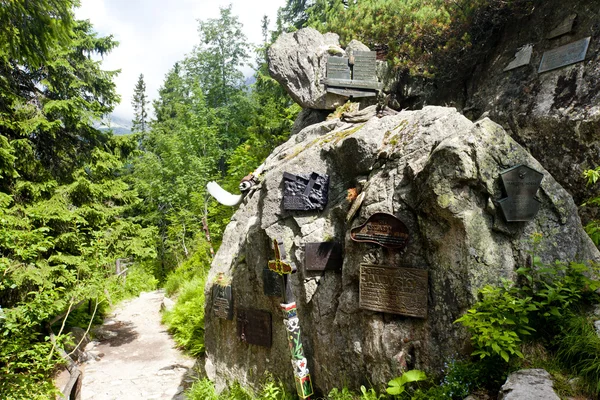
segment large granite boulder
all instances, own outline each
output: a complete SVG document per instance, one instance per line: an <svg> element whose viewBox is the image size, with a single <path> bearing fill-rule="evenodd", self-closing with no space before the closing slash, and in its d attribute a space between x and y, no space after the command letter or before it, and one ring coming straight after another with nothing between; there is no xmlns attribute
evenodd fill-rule
<svg viewBox="0 0 600 400"><path fill-rule="evenodd" d="M292 291L297 301L305 351L314 385L319 392L346 385L356 389L362 384L383 384L410 368L424 369L434 376L448 358L470 352L468 335L465 329L453 322L474 303L478 289L487 284L498 284L502 278L515 279L515 268L526 263L532 249L531 235L539 231L544 238L538 255L545 261L599 259L599 253L583 230L572 198L539 163L498 125L488 119L473 123L452 108L427 107L419 111L407 111L354 124L335 119L307 127L278 148L268 157L258 190L245 199L226 229L222 244L212 264L206 289L207 302L205 320L207 374L221 388L235 380L252 386L261 381L267 371L290 386L294 383L286 333L280 308L281 298L264 296L262 271L274 257L270 244L273 238L282 238L289 262L296 264L298 272L291 276ZM426 317L420 318L366 310L359 307L359 285L361 263L420 269L428 271ZM544 177L537 195L541 203L537 216L529 222L506 222L496 204L504 196L499 177L500 172L518 164L524 164L543 173ZM314 172L330 175L329 202L322 212L286 212L282 207L283 173L308 174ZM407 226L410 237L407 247L400 251L352 241L349 232L378 211L393 214ZM259 309L272 314L272 347L244 344L236 332L237 309L241 307ZM303 271L305 243L336 240L344 246L342 270L311 274ZM231 278L235 314L232 320L217 318L213 313L213 285L220 272ZM346 223L348 209L347 190L364 185L365 200L356 217Z"/></svg>

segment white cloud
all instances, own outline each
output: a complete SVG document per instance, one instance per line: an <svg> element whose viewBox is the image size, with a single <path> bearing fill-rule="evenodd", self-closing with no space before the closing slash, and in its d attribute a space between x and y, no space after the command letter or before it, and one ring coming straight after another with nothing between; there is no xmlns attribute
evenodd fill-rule
<svg viewBox="0 0 600 400"><path fill-rule="evenodd" d="M121 73L115 80L117 91L121 97L121 104L116 107L114 114L118 117L130 120L133 116L131 101L134 87L140 73L144 74L149 100L155 99L167 73L174 63L183 59L197 43L197 20L205 20L209 18L219 18L219 8L232 4L233 14L237 16L244 27L244 32L250 43L257 44L262 41L261 24L262 16L266 14L274 27L277 9L285 4L285 0L262 1L232 0L172 0L168 2L157 0L81 0L81 7L76 10L76 17L80 19L89 19L97 32L101 35L113 35L120 44L113 52L105 56L103 62L103 69L110 70L120 69ZM244 68L243 72L247 75L253 74L251 68Z"/></svg>

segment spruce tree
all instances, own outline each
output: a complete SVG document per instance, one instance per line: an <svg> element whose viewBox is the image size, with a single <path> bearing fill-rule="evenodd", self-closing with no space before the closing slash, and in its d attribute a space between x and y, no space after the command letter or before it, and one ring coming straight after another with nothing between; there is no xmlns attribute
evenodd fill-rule
<svg viewBox="0 0 600 400"><path fill-rule="evenodd" d="M146 133L147 117L147 113L146 108L147 106L146 85L143 78L143 74L140 74L134 90L134 96L133 94L132 104L134 111L134 118L132 121L132 131L137 132Z"/></svg>

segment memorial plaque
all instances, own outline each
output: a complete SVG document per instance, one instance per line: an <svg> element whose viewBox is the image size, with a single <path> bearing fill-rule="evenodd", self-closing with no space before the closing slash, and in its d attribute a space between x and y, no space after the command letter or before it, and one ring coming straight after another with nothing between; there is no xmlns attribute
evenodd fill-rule
<svg viewBox="0 0 600 400"><path fill-rule="evenodd" d="M265 296L272 297L283 297L283 280L282 276L277 273L272 271L268 268L263 268L263 292Z"/></svg>
<svg viewBox="0 0 600 400"><path fill-rule="evenodd" d="M377 81L376 51L356 51L353 53L354 59L354 64L352 73L354 81Z"/></svg>
<svg viewBox="0 0 600 400"><path fill-rule="evenodd" d="M340 243L334 242L322 242L320 243L306 243L305 248L305 270L310 272L315 271L319 272L329 270L341 270L343 262L342 247Z"/></svg>
<svg viewBox="0 0 600 400"><path fill-rule="evenodd" d="M540 73L548 71L579 62L585 60L587 51L591 37L588 37L575 42L544 52L538 71Z"/></svg>
<svg viewBox="0 0 600 400"><path fill-rule="evenodd" d="M265 311L243 308L237 308L237 334L240 340L247 343L265 347L271 347L272 339L272 335L271 314Z"/></svg>
<svg viewBox="0 0 600 400"><path fill-rule="evenodd" d="M327 70L326 75L328 78L341 79L351 79L351 70L348 62L348 58L342 57L328 56L327 63Z"/></svg>
<svg viewBox="0 0 600 400"><path fill-rule="evenodd" d="M314 172L309 175L295 175L285 172L283 173L284 186L283 206L285 210L296 210L301 211L322 210L327 206L328 198L329 176L319 174Z"/></svg>
<svg viewBox="0 0 600 400"><path fill-rule="evenodd" d="M505 72L525 65L529 64L531 59L533 46L532 44L528 44L520 48L519 48L515 55L515 57L508 65L504 70Z"/></svg>
<svg viewBox="0 0 600 400"><path fill-rule="evenodd" d="M541 172L535 170L525 165L519 165L501 172L501 179L508 197L497 201L507 221L510 222L529 221L533 219L539 210L541 203L535 197L544 176Z"/></svg>
<svg viewBox="0 0 600 400"><path fill-rule="evenodd" d="M568 33L572 31L573 25L576 18L578 14L571 14L559 25L555 28L547 35L547 39L552 39L563 35Z"/></svg>
<svg viewBox="0 0 600 400"><path fill-rule="evenodd" d="M409 231L405 224L393 215L385 213L375 213L369 217L365 224L359 226L351 230L351 239L357 242L365 242L374 243L384 247L390 248L401 249L405 247L409 238Z"/></svg>
<svg viewBox="0 0 600 400"><path fill-rule="evenodd" d="M230 285L226 286L215 285L213 288L214 295L213 300L213 312L216 317L228 320L233 320L233 307L232 288Z"/></svg>
<svg viewBox="0 0 600 400"><path fill-rule="evenodd" d="M427 318L428 280L428 272L422 269L389 267L369 264L361 264L360 271L359 302L359 308L364 309L423 318Z"/></svg>
<svg viewBox="0 0 600 400"><path fill-rule="evenodd" d="M364 97L372 97L377 95L377 92L373 91L364 91L352 89L340 88L332 87L328 87L327 92L336 94L341 95L347 97L353 97L357 98Z"/></svg>
<svg viewBox="0 0 600 400"><path fill-rule="evenodd" d="M364 89L379 90L383 89L383 84L379 82L375 81L361 81L341 79L326 78L324 82L326 85L330 86L346 88Z"/></svg>

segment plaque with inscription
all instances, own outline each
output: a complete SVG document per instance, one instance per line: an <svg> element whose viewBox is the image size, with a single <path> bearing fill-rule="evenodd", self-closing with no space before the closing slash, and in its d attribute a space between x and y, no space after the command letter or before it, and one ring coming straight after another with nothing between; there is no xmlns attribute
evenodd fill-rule
<svg viewBox="0 0 600 400"><path fill-rule="evenodd" d="M353 68L352 75L353 80L357 81L377 81L376 56L376 51L356 51L353 53L354 59L354 64Z"/></svg>
<svg viewBox="0 0 600 400"><path fill-rule="evenodd" d="M285 210L296 210L301 211L322 210L327 206L328 198L329 176L319 174L314 172L309 175L296 175L284 172L283 176L284 186L283 206Z"/></svg>
<svg viewBox="0 0 600 400"><path fill-rule="evenodd" d="M588 37L568 44L545 52L543 55L538 71L540 73L556 69L565 66L584 61L586 56L591 37Z"/></svg>
<svg viewBox="0 0 600 400"><path fill-rule="evenodd" d="M233 320L233 307L232 288L230 285L226 286L215 285L213 288L214 295L213 300L213 312L216 317L228 320Z"/></svg>
<svg viewBox="0 0 600 400"><path fill-rule="evenodd" d="M332 270L337 271L341 270L343 262L342 247L340 243L336 242L322 242L318 243L306 243L305 248L305 271L313 272L315 271L319 272Z"/></svg>
<svg viewBox="0 0 600 400"><path fill-rule="evenodd" d="M376 52L366 51L357 51L353 53L351 60L345 57L340 57L328 56L326 76L324 80L327 92L349 97L362 97L375 96L379 90L383 89L383 84L378 82L377 75Z"/></svg>
<svg viewBox="0 0 600 400"><path fill-rule="evenodd" d="M528 65L530 62L532 54L533 46L532 44L528 44L520 48L519 48L515 55L515 57L508 65L504 70L505 72L525 65Z"/></svg>
<svg viewBox="0 0 600 400"><path fill-rule="evenodd" d="M351 70L348 62L348 58L342 57L328 56L327 63L327 77L338 79L351 79Z"/></svg>
<svg viewBox="0 0 600 400"><path fill-rule="evenodd" d="M411 268L400 268L366 264L360 264L359 308L363 309L423 318L427 318L428 280L428 274L427 270Z"/></svg>
<svg viewBox="0 0 600 400"><path fill-rule="evenodd" d="M351 239L357 242L365 242L374 243L387 248L401 249L405 247L409 238L409 231L405 224L393 215L385 213L375 213L369 217L365 223L351 230Z"/></svg>
<svg viewBox="0 0 600 400"><path fill-rule="evenodd" d="M507 222L518 222L529 221L533 219L539 210L541 203L535 196L541 184L544 175L540 172L533 169L525 165L518 165L501 173L501 179L508 197L497 201L504 215Z"/></svg>
<svg viewBox="0 0 600 400"><path fill-rule="evenodd" d="M272 335L271 314L268 312L259 310L243 308L237 308L237 334L240 340L247 343L265 347L271 347L272 339Z"/></svg>
<svg viewBox="0 0 600 400"><path fill-rule="evenodd" d="M547 39L552 39L563 35L572 32L574 22L578 14L571 14L559 25L552 30L547 36Z"/></svg>
<svg viewBox="0 0 600 400"><path fill-rule="evenodd" d="M263 292L265 296L272 297L283 297L283 280L282 276L268 268L264 268L262 277L263 281Z"/></svg>

